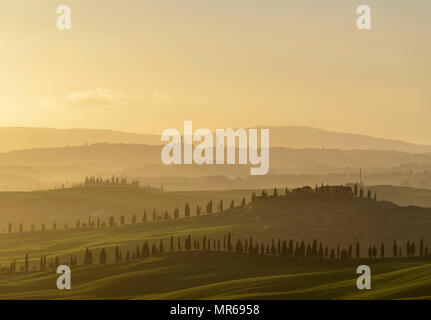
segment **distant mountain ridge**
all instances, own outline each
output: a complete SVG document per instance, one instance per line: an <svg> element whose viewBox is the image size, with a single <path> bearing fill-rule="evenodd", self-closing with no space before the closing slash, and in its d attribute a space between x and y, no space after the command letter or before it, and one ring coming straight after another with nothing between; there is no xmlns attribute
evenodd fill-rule
<svg viewBox="0 0 431 320"><path fill-rule="evenodd" d="M148 145L161 145L160 135L132 133L112 130L88 129L65 129L43 128L11 127L0 127L0 153L17 150L40 148L55 148L69 146L81 146L86 144L107 143L143 144ZM391 150L408 152L413 153L426 153L431 152L431 145L424 145L357 134L333 132L304 126L279 126L277 127L270 127L270 143L272 147L281 147L302 149L303 148L317 148L350 150L354 149L361 150Z"/></svg>

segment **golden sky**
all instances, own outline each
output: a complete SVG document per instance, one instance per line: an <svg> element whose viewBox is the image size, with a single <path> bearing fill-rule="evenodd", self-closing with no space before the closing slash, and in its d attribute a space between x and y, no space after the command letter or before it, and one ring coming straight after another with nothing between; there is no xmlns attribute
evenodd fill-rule
<svg viewBox="0 0 431 320"><path fill-rule="evenodd" d="M192 120L195 127L219 128L264 125L306 125L334 131L350 132L431 144L429 124L431 117L431 69L429 61L431 54L431 0L382 0L364 1L342 0L120 0L15 0L0 2L0 126L29 126L67 128L99 128L150 133L159 133L169 127L181 128L184 120ZM356 6L367 3L372 9L372 31L356 30ZM57 7L62 4L70 5L72 12L72 30L60 31L56 29Z"/></svg>

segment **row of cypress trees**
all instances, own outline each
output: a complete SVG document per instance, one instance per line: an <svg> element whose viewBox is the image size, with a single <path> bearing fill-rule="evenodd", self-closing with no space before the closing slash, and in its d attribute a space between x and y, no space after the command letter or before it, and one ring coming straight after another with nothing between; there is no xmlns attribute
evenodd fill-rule
<svg viewBox="0 0 431 320"><path fill-rule="evenodd" d="M326 259L339 259L344 260L361 258L360 242L356 242L354 246L351 244L344 248L339 245L335 248L330 248L315 239L310 243L306 243L303 241L273 239L270 243L258 242L251 236L247 238L238 238L234 247L231 233L229 232L223 236L223 240L217 239L211 239L206 235L192 239L191 235L174 237L173 235L169 239L169 248L170 252L192 251L226 251L235 252L239 254L270 255L293 258ZM165 253L165 243L166 239L161 239L159 243L152 243L151 246L146 242L141 246L137 245L135 250L126 250L122 252L117 244L114 256L111 260L117 263L136 259L140 259ZM94 257L93 252L87 248L84 254L83 265L102 264L106 264L109 262L107 252L105 248L100 249L98 257ZM39 271L55 270L60 264L60 260L58 256L54 257L52 261L47 266L47 256L41 256ZM368 246L368 258L374 258L378 257L385 258L385 245L382 243L379 251L375 245ZM406 245L406 256L411 257L416 255L415 243L408 241ZM428 247L424 245L423 238L420 238L419 256L428 256ZM396 242L393 243L393 257L398 257L402 256L401 246ZM30 272L30 267L29 256L27 252L24 261L24 267L20 269L25 272ZM77 256L70 255L70 261L62 263L73 267L78 265ZM2 272L16 272L16 261L14 258L8 270L3 269Z"/></svg>

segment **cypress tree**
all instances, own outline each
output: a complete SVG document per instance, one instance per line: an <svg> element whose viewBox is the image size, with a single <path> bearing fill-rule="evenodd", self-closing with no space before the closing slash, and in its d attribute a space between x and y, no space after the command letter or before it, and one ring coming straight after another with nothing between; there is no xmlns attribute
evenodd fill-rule
<svg viewBox="0 0 431 320"><path fill-rule="evenodd" d="M228 236L227 242L228 250L228 251L232 251L233 249L231 242L231 234L229 231Z"/></svg>
<svg viewBox="0 0 431 320"><path fill-rule="evenodd" d="M291 256L289 257L293 256L294 252L294 246L293 241L291 238L289 241L288 254L288 256Z"/></svg>
<svg viewBox="0 0 431 320"><path fill-rule="evenodd" d="M143 247L142 248L142 258L146 258L150 256L150 249L148 243L144 243Z"/></svg>
<svg viewBox="0 0 431 320"><path fill-rule="evenodd" d="M397 255L397 250L398 252L397 248L397 244L395 240L393 243L393 256L396 257Z"/></svg>
<svg viewBox="0 0 431 320"><path fill-rule="evenodd" d="M312 256L312 250L310 244L307 244L306 251L306 256L307 258L311 258Z"/></svg>
<svg viewBox="0 0 431 320"><path fill-rule="evenodd" d="M318 257L317 256L317 241L315 238L312 243L311 253L311 257L314 258Z"/></svg>
<svg viewBox="0 0 431 320"><path fill-rule="evenodd" d="M106 252L104 248L102 248L100 254L99 259L99 263L102 264L106 264L107 260L107 257Z"/></svg>
<svg viewBox="0 0 431 320"><path fill-rule="evenodd" d="M358 241L356 244L356 251L355 249L356 253L356 258L358 259L360 256L360 245Z"/></svg>
<svg viewBox="0 0 431 320"><path fill-rule="evenodd" d="M373 246L372 252L373 258L376 258L377 256L377 250L376 246Z"/></svg>
<svg viewBox="0 0 431 320"><path fill-rule="evenodd" d="M283 240L281 252L281 254L283 257L287 257L288 253L288 249L286 240Z"/></svg>
<svg viewBox="0 0 431 320"><path fill-rule="evenodd" d="M243 247L240 239L239 238L235 247L235 249L238 254L242 254L243 252Z"/></svg>
<svg viewBox="0 0 431 320"><path fill-rule="evenodd" d="M25 258L25 272L28 272L29 270L29 258L28 253L26 253Z"/></svg>
<svg viewBox="0 0 431 320"><path fill-rule="evenodd" d="M324 252L322 243L320 241L318 253L318 257L319 259L323 259L324 255Z"/></svg>
<svg viewBox="0 0 431 320"><path fill-rule="evenodd" d="M271 254L275 255L276 254L276 250L274 242L274 239L272 239L271 248Z"/></svg>
<svg viewBox="0 0 431 320"><path fill-rule="evenodd" d="M410 255L410 241L407 241L407 248L406 249L407 253L407 257L411 256Z"/></svg>
<svg viewBox="0 0 431 320"><path fill-rule="evenodd" d="M164 251L163 239L161 239L160 242L159 249L160 253L163 253Z"/></svg>

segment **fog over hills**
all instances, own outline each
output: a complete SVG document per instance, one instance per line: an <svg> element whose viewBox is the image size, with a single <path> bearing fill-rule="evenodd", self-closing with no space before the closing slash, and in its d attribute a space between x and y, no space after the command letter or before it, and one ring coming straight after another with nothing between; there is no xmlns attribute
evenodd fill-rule
<svg viewBox="0 0 431 320"><path fill-rule="evenodd" d="M87 144L104 143L115 143L160 145L160 134L146 134L132 133L110 130L86 129L64 129L42 128L8 127L2 127L0 130L0 152L5 152L16 150L38 148L48 148L70 146L78 146ZM322 148L348 150L353 149L361 149L392 150L409 152L414 153L422 153L431 152L431 145L423 145L394 140L379 138L363 135L347 133L332 132L304 126L280 126L276 127L270 127L270 143L272 147L302 148ZM181 133L183 128L178 128Z"/></svg>
<svg viewBox="0 0 431 320"><path fill-rule="evenodd" d="M255 188L281 186L295 187L307 184L313 185L317 183L340 184L359 180L359 170L362 169L362 177L367 184L388 184L427 188L431 188L431 154L417 154L398 151L376 150L299 149L276 147L270 148L270 167L269 174L264 176L250 176L250 165L164 165L161 161L161 145L155 145L99 143L85 146L50 148L43 148L13 151L0 154L0 190L32 190L72 185L83 180L85 176L98 176L109 179L113 174L133 179L139 179L143 185L159 186L163 184L170 190L178 190Z"/></svg>

